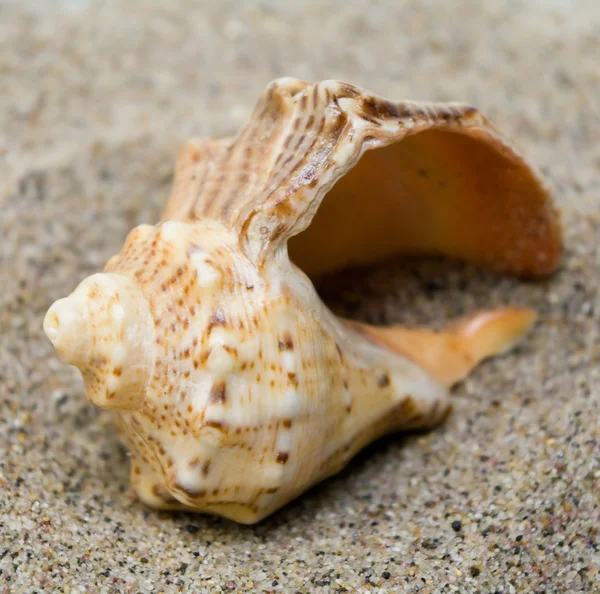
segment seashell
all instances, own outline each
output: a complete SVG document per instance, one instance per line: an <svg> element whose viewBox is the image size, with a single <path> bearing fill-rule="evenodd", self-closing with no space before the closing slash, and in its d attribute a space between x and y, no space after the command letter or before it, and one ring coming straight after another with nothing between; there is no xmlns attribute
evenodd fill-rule
<svg viewBox="0 0 600 594"><path fill-rule="evenodd" d="M450 411L449 387L464 378L481 360L510 348L532 324L536 314L529 309L505 308L481 312L442 331L368 325L335 317L321 302L310 279L345 266L366 265L397 253L445 255L525 278L549 274L558 266L562 247L560 225L544 183L524 158L477 109L458 103L393 102L343 82L327 81L314 85L287 77L270 83L241 133L233 139L191 140L178 157L174 187L161 222L132 229L121 252L109 261L104 272L85 279L70 296L51 305L43 327L62 359L80 369L90 402L114 411L118 427L131 451L131 484L141 500L153 508L194 510L221 515L245 524L261 520L321 480L338 472L366 444L391 431L437 426Z"/></svg>

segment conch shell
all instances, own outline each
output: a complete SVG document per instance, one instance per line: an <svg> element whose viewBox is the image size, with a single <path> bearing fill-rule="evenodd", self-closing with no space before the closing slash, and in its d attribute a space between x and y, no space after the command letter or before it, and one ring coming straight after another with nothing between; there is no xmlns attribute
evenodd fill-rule
<svg viewBox="0 0 600 594"><path fill-rule="evenodd" d="M338 472L365 445L390 431L437 426L449 412L448 388L466 376L480 360L509 348L533 324L534 311L506 308L482 312L443 331L373 326L336 318L320 300L309 278L350 265L365 265L397 253L446 255L523 277L545 275L556 269L561 253L561 230L546 187L521 154L474 108L456 103L392 102L345 83L328 80L315 85L285 77L269 84L242 132L233 139L192 140L179 155L173 191L161 221L156 226L140 225L131 231L121 252L109 261L104 272L85 279L70 296L55 303L47 313L43 328L64 361L81 369L88 398L99 407L114 409L118 426L132 453L130 482L141 500L154 508L199 510L246 523L259 521L319 481Z"/></svg>

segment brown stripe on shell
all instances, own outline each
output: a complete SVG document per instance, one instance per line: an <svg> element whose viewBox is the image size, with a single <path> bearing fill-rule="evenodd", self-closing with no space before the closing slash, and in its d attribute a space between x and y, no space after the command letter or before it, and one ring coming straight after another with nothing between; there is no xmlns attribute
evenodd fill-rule
<svg viewBox="0 0 600 594"><path fill-rule="evenodd" d="M318 142L325 145L330 152L331 146L335 146L340 135L348 119L346 114L340 111L337 116L332 126L328 131L327 139L331 138L326 144L321 137L326 121L325 114L322 112L319 122L319 127L314 133L311 144L307 151L301 151L306 154L299 159L289 168L290 170L286 176L292 185L292 191L297 191L300 186L309 185L307 186L314 187L319 175L330 166L331 162L329 158L323 161L320 152L311 153ZM272 238L273 244L276 238ZM293 210L298 210L295 206ZM271 196L267 196L267 200Z"/></svg>
<svg viewBox="0 0 600 594"><path fill-rule="evenodd" d="M381 126L383 124L376 119L366 114L364 114L361 116L363 120L367 121L373 125L377 126Z"/></svg>
<svg viewBox="0 0 600 594"><path fill-rule="evenodd" d="M200 429L207 427L216 429L224 433L227 433L227 428L226 424L222 421L214 420L207 420L209 421L204 421L201 425Z"/></svg>
<svg viewBox="0 0 600 594"><path fill-rule="evenodd" d="M237 141L229 145L219 161L217 166L214 170L220 172L216 180L212 178L210 168L207 167L207 177L206 186L212 188L207 195L201 194L197 199L193 210L196 218L200 218L204 215L208 214L212 205L219 195L225 180L229 162L237 144Z"/></svg>
<svg viewBox="0 0 600 594"><path fill-rule="evenodd" d="M314 125L315 115L308 112L304 114L305 124L302 132L298 131L301 135L297 141L293 152L282 165L280 169L273 172L269 178L266 188L267 192L263 202L267 202L272 195L279 190L284 179L291 179L298 168L302 166L315 144L319 138L325 124L325 115L322 109L319 113L318 127L315 129ZM310 138L310 147L300 149L302 143ZM312 98L314 102L313 108L317 107L316 99L319 96L313 92ZM312 118L313 124L313 128L308 127L307 122ZM286 197L288 203L290 199ZM297 155L299 157L294 160Z"/></svg>
<svg viewBox="0 0 600 594"><path fill-rule="evenodd" d="M220 215L227 215L234 202L244 197L244 192L240 192L239 184L230 182L232 177L235 181L234 175L236 171L247 168L246 164L251 162L257 137L263 143L267 144L273 132L273 122L278 120L283 108L283 102L281 96L275 91L280 87L275 80L269 87L265 95L257 102L253 115L236 140L230 147L220 165L221 173L217 179L213 190L204 202L201 210L198 214L209 215L212 211L215 203L219 204ZM238 159L239 153L243 154L241 164ZM228 196L222 204L222 196ZM264 133L260 134L260 129L264 129Z"/></svg>
<svg viewBox="0 0 600 594"><path fill-rule="evenodd" d="M305 131L307 128L306 124L302 125L303 121L315 116L303 108L300 112L296 112L296 117L294 121L294 132L279 140L285 145L290 145L294 144L294 148L282 164L276 167L272 167L267 176L262 191L258 192L256 196L246 196L246 209L253 203L257 203L266 201L272 192L279 187L283 179L288 176L288 171L292 166L291 164L295 156L303 153L299 149L306 136ZM269 137L284 127L289 118L283 114L279 121L271 123L271 133ZM308 94L302 93L300 101L300 106L308 103ZM280 153L277 159L278 164L286 152L280 149ZM263 134L260 142L265 142ZM275 146L279 146L278 142Z"/></svg>
<svg viewBox="0 0 600 594"><path fill-rule="evenodd" d="M305 91L301 96L300 101L300 110L305 111L308 105L308 95Z"/></svg>
<svg viewBox="0 0 600 594"><path fill-rule="evenodd" d="M243 159L237 165L237 169L245 172L251 168L253 157L256 152L261 153L255 150L263 145L268 146L277 128L272 124L272 120L277 120L283 111L281 97L275 95L275 85L272 85L269 94L269 99L265 104L264 108L258 118L250 120L253 125L248 125L243 137L241 137L239 142L241 147L246 143L243 152ZM239 175L235 183L231 184L228 195L221 207L221 216L226 219L230 209L236 201L240 201L240 197L244 195L244 190L241 186ZM258 138L260 145L256 146ZM268 112L269 118L264 117ZM246 174L245 182L248 178L248 174Z"/></svg>
<svg viewBox="0 0 600 594"><path fill-rule="evenodd" d="M371 117L388 118L397 118L402 117L402 114L398 104L388 100L376 98L371 96L363 99L361 106L363 112Z"/></svg>
<svg viewBox="0 0 600 594"><path fill-rule="evenodd" d="M198 195L202 197L202 191L210 177L210 171L209 162L211 155L209 154L206 159L204 166L202 169L202 176L198 182ZM195 211L197 207L198 198L190 203L189 210L188 208L187 218L193 218ZM226 148L226 154L231 148L230 144L227 150Z"/></svg>
<svg viewBox="0 0 600 594"><path fill-rule="evenodd" d="M382 123L391 119L402 128L404 119L415 119L421 130L428 125L462 124L461 119L477 110L465 106L391 101L363 91L349 84L330 81L313 85L293 79L276 80L269 86L256 106L248 123L237 138L222 155L211 161L211 173L197 201L199 206L196 216L213 216L237 228L242 244L257 259L256 264L261 267L267 254L289 235L295 224L304 225L302 215L309 215L316 209L310 204L324 195L319 185L336 177L337 172L329 176L322 175L332 168L341 171L351 163L361 149L361 143L377 147ZM338 162L343 141L356 143L356 150ZM360 130L361 140L356 142L354 123L358 118L368 125ZM248 233L259 238L258 245L251 247L257 240L248 240ZM262 227L268 230L268 238L257 233ZM339 99L345 99L349 102L340 107Z"/></svg>
<svg viewBox="0 0 600 594"><path fill-rule="evenodd" d="M350 84L346 83L339 83L337 86L337 96L340 98L348 98L355 99L360 96L360 92L357 88Z"/></svg>

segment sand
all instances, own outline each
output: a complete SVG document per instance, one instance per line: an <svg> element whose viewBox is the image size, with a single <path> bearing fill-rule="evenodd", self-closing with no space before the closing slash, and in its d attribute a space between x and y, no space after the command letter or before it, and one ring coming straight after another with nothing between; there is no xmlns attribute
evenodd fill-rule
<svg viewBox="0 0 600 594"><path fill-rule="evenodd" d="M322 592L519 593L600 592L600 4L592 0L572 2L558 0L319 2L68 1L3 1L0 12L0 592ZM454 411L443 427L426 434L391 437L369 448L344 471L257 526L243 527L221 519L182 513L158 513L143 507L128 491L128 457L114 430L109 416L86 401L78 373L60 361L40 328L46 309L118 251L129 228L156 220L169 190L176 151L189 136L234 134L268 80L285 75L309 79L340 78L393 98L468 101L481 109L537 163L552 187L565 224L566 254L559 274L543 283L523 283L450 262L388 263L369 272L330 279L322 289L335 310L371 322L441 323L451 317L492 304L532 305L540 312L539 324L516 351L486 363L454 392Z"/></svg>

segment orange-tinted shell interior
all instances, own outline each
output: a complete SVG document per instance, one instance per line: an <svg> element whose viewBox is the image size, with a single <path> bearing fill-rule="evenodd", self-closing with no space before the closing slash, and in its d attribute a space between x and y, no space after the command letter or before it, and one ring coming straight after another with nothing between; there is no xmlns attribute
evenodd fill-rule
<svg viewBox="0 0 600 594"><path fill-rule="evenodd" d="M429 130L410 136L395 144L366 152L356 166L338 181L326 197L309 228L289 241L291 259L312 277L344 267L367 264L398 254L442 255L475 263L493 269L526 277L548 274L559 264L562 245L559 221L546 190L533 170L488 130L471 128L459 131Z"/></svg>

